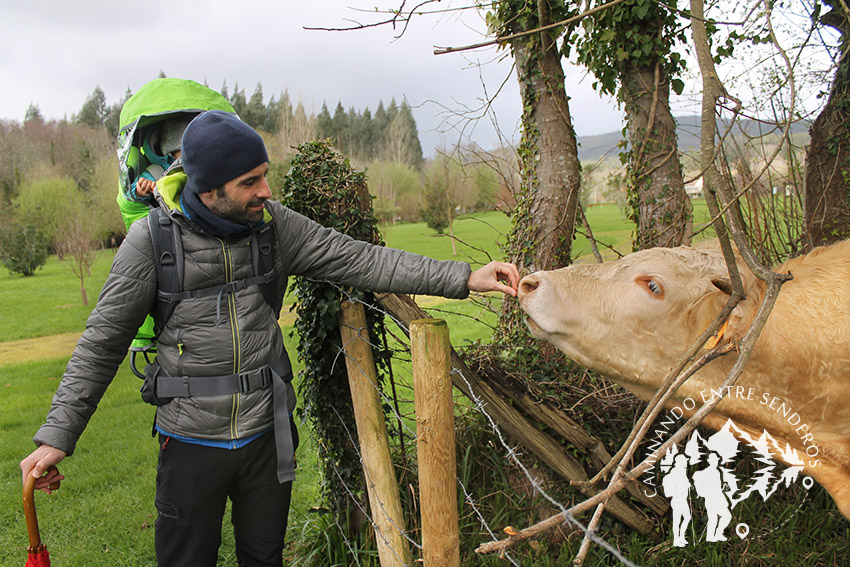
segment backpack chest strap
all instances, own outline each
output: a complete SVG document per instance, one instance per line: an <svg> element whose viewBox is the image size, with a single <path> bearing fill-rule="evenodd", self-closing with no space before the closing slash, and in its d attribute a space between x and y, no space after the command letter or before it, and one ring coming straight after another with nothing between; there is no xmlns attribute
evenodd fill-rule
<svg viewBox="0 0 850 567"><path fill-rule="evenodd" d="M160 289L157 292L157 300L168 303L177 303L185 299L218 296L235 293L253 285L263 285L271 282L274 277L274 272L269 272L262 275L245 278L227 283L199 289L176 292L170 292Z"/></svg>

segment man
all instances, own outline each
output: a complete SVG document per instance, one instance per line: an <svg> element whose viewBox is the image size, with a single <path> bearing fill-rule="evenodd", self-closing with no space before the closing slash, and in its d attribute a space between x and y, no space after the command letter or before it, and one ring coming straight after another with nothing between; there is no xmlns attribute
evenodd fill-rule
<svg viewBox="0 0 850 567"><path fill-rule="evenodd" d="M687 529L692 517L690 509L689 497L691 482L688 476L688 456L683 453L677 453L674 458L674 464L671 469L663 478L662 485L665 494L670 500L673 524L673 545L677 547L687 547Z"/></svg>
<svg viewBox="0 0 850 567"><path fill-rule="evenodd" d="M731 488L724 478L723 471L719 464L720 460L718 453L710 451L707 458L708 464L705 468L693 473L692 478L694 488L698 496L703 498L707 515L706 526L706 542L718 542L727 540L724 533L732 518L730 511L730 502L728 496Z"/></svg>
<svg viewBox="0 0 850 567"><path fill-rule="evenodd" d="M238 562L245 566L280 566L294 469L292 456L298 439L290 417L295 401L289 364L275 310L260 290L255 248L261 231L274 230L273 275L277 300L283 297L288 275L304 275L364 289L463 297L471 290L515 294L519 276L514 265L495 261L473 272L466 263L435 260L358 241L321 226L273 201L265 178L269 160L261 137L232 114L214 110L200 114L187 128L182 139L182 166L158 181L160 207L169 213L149 222L177 224L182 235L183 289L190 293L178 302L159 333L157 364L148 368L153 402L159 404L155 421L161 447L157 472L156 549L159 567L214 567L221 536L221 524L227 498L231 499ZM63 377L46 420L33 439L39 447L21 462L22 474L38 477L36 487L49 493L63 478L54 466L73 452L76 443L123 358L139 324L155 305L158 271L148 218L134 224L116 255L111 272Z"/></svg>

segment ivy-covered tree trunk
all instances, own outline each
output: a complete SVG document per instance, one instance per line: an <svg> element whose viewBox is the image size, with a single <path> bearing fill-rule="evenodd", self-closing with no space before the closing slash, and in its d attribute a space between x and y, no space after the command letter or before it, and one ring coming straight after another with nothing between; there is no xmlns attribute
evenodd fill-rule
<svg viewBox="0 0 850 567"><path fill-rule="evenodd" d="M520 194L509 247L510 256L521 268L530 271L563 267L571 262L571 245L580 188L580 165L577 153L577 143L571 120L559 52L553 45L547 49L536 40L531 45L515 47L517 70L526 111L523 116L523 137L520 156L523 175Z"/></svg>
<svg viewBox="0 0 850 567"><path fill-rule="evenodd" d="M629 179L629 194L633 218L638 227L634 245L635 250L661 246L670 247L690 243L692 232L692 206L684 188L677 146L676 124L670 109L670 80L659 64L640 67L626 64L622 68L620 97L624 104L626 112L630 150L628 155Z"/></svg>
<svg viewBox="0 0 850 567"><path fill-rule="evenodd" d="M805 201L804 219L810 246L816 246L831 243L850 237L850 58L847 54L847 39L850 28L850 16L844 3L833 0L824 0L834 8L822 18L823 23L832 26L842 34L841 55L826 105L815 121L810 132L811 139L806 158Z"/></svg>
<svg viewBox="0 0 850 567"><path fill-rule="evenodd" d="M536 33L511 42L523 104L522 135L519 150L521 181L507 246L508 258L524 273L559 268L569 264L580 190L581 170L575 132L573 128L560 53L556 41L559 31ZM547 0L537 2L505 1L499 5L501 21L511 23L504 31L511 33L534 29L552 21ZM525 335L524 315L517 302L506 301L503 305L496 342L513 343L517 334ZM565 9L561 1L558 6Z"/></svg>
<svg viewBox="0 0 850 567"><path fill-rule="evenodd" d="M563 43L566 56L574 50L577 61L587 67L597 80L593 87L601 92L616 96L626 112L629 149L623 156L628 169L627 182L632 219L638 225L634 246L635 250L661 246L675 246L689 243L692 233L692 206L685 192L677 148L676 124L670 109L670 91L681 92L684 83L678 78L684 68L684 60L673 48L686 41L675 8L677 2L661 4L648 0L626 0L582 20L583 33L576 33ZM600 0L593 3L597 7L606 4Z"/></svg>
<svg viewBox="0 0 850 567"><path fill-rule="evenodd" d="M524 273L559 268L571 263L570 254L579 199L581 172L575 133L573 129L560 54L556 43L557 33L540 33L516 40L511 44L523 103L522 136L519 151L521 181L508 242L508 258ZM506 301L503 306L497 341L513 342L515 333L525 333L524 316L516 302ZM527 30L550 22L546 0L537 3L537 11L515 21L524 22ZM520 10L528 10L529 3L522 3Z"/></svg>
<svg viewBox="0 0 850 567"><path fill-rule="evenodd" d="M576 136L572 125L559 49L556 44L557 33L541 33L514 40L512 46L524 109L522 117L522 137L519 153L522 178L511 230L508 240L508 257L525 273L562 267L571 262L571 246L580 190L580 163L578 158ZM506 302L499 326L504 333L520 325L522 314L514 302ZM522 3L522 9L528 9L529 4L537 4L537 12L523 19L527 30L549 22L547 2Z"/></svg>

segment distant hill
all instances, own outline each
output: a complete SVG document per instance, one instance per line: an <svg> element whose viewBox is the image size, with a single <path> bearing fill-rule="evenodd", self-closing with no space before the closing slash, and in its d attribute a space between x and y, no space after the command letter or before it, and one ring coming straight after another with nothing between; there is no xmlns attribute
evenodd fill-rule
<svg viewBox="0 0 850 567"><path fill-rule="evenodd" d="M580 136L577 140L579 144L578 153L581 161L597 161L604 158L617 159L620 151L618 145L623 138L622 131L614 131L608 133L590 136ZM700 140L701 118L697 115L676 116L677 124L678 148L682 151L689 151L699 147ZM765 123L743 118L737 122L734 134L745 133L752 136L774 132L778 133L782 130ZM799 121L793 124L791 128L791 133L808 135L811 123ZM719 123L718 128L724 128L723 124Z"/></svg>

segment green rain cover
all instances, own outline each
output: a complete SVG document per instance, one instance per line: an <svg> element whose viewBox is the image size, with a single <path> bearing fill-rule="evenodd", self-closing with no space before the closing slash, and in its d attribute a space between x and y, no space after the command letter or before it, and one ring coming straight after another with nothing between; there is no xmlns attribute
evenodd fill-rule
<svg viewBox="0 0 850 567"><path fill-rule="evenodd" d="M118 202L127 227L139 218L146 215L149 210L147 204L133 200L130 196L130 187L135 179L147 165L140 161L141 150L147 128L151 125L181 113L196 113L208 110L221 110L229 112L236 112L231 104L219 93L192 80L172 78L158 78L145 84L125 102L119 117L120 125L118 137L119 183Z"/></svg>

